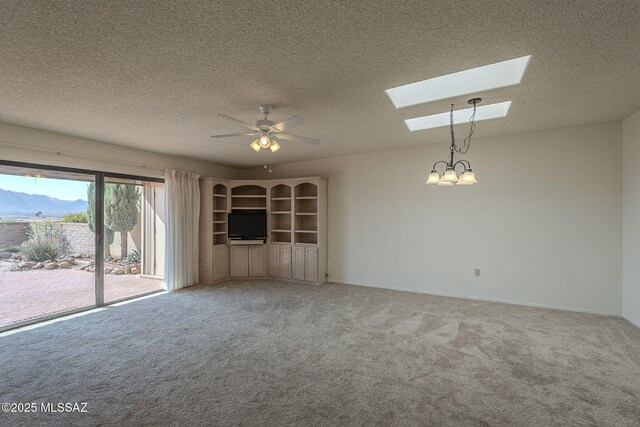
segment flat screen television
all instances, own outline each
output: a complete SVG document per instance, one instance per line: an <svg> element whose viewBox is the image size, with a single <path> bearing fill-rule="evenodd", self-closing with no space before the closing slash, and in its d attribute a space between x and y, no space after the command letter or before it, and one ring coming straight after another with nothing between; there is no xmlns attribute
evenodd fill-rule
<svg viewBox="0 0 640 427"><path fill-rule="evenodd" d="M228 216L228 235L230 239L255 240L266 239L267 235L266 211L232 211Z"/></svg>

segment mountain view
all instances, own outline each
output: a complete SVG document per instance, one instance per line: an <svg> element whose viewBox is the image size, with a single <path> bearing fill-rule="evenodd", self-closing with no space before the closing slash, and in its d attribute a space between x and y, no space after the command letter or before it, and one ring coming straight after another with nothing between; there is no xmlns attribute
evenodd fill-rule
<svg viewBox="0 0 640 427"><path fill-rule="evenodd" d="M0 219L25 218L34 218L39 211L42 218L61 217L70 213L77 213L86 211L88 202L83 200L62 200L42 195L30 194L0 189Z"/></svg>

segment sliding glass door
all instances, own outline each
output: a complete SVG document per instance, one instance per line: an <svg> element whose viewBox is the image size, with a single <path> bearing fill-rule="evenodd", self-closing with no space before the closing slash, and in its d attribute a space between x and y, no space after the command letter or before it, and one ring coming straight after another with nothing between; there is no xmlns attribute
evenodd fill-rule
<svg viewBox="0 0 640 427"><path fill-rule="evenodd" d="M87 217L87 207L96 202L90 188L95 186L95 175L51 170L0 165L0 330L28 321L95 306L95 234Z"/></svg>
<svg viewBox="0 0 640 427"><path fill-rule="evenodd" d="M164 187L161 180L108 174L72 169L30 165L0 161L0 330L6 329L95 307L161 290L163 286L164 254Z"/></svg>

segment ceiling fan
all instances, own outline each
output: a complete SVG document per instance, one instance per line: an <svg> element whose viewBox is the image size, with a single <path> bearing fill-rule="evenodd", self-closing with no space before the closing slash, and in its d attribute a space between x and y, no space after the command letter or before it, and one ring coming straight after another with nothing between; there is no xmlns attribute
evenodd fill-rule
<svg viewBox="0 0 640 427"><path fill-rule="evenodd" d="M302 142L308 144L315 145L321 142L317 139L288 133L288 130L306 123L301 117L294 116L278 123L269 120L267 116L271 113L272 105L264 104L259 107L261 112L264 116L264 119L256 120L253 124L247 123L224 114L218 114L220 117L238 124L248 129L248 131L239 133L218 135L212 135L213 138L221 138L243 136L252 137L253 140L249 146L257 152L263 149L268 149L274 152L281 148L279 142L287 141L294 142Z"/></svg>

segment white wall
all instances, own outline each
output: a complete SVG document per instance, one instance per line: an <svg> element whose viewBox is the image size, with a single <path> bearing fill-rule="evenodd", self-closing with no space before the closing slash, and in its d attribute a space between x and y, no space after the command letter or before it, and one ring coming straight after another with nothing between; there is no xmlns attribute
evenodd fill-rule
<svg viewBox="0 0 640 427"><path fill-rule="evenodd" d="M16 161L118 173L131 174L149 177L162 177L165 168L189 171L198 173L205 177L214 176L231 179L236 178L241 171L237 169L213 164L208 162L176 156L170 156L71 136L58 133L34 129L0 122L0 160Z"/></svg>
<svg viewBox="0 0 640 427"><path fill-rule="evenodd" d="M434 161L446 158L449 150L444 144L274 166L271 177L261 168L247 170L245 178L320 176L329 176L329 280L415 291L615 314L622 313L622 129L618 122L474 140L469 156L480 182L477 186L445 188L425 185L424 180ZM474 277L474 268L481 268L481 277Z"/></svg>
<svg viewBox="0 0 640 427"><path fill-rule="evenodd" d="M623 121L622 127L623 131L623 217L623 316L640 327L640 177L638 165L640 161L640 112L638 112Z"/></svg>

